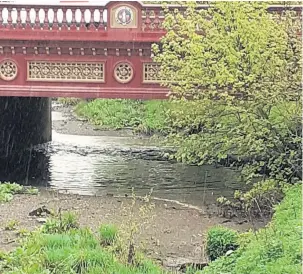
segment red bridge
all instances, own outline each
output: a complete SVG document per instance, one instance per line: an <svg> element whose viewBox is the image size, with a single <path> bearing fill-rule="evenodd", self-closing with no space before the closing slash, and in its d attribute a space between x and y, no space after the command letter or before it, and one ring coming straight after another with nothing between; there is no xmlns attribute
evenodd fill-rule
<svg viewBox="0 0 303 274"><path fill-rule="evenodd" d="M68 4L69 0L62 0L57 4L50 0L52 5L44 5L38 4L39 0L29 0L37 3L24 5L24 0L0 0L0 160L33 145L51 141L51 97L114 98L149 99L157 99L166 98L168 90L160 86L158 71L160 66L152 61L151 45L158 42L165 33L162 25L164 18L164 12L160 5L144 4L135 1L121 2L114 1L106 3L102 6L89 4L81 5L78 0L77 6ZM282 6L269 7L269 12L279 13L286 7ZM301 6L296 8L300 18ZM183 7L170 5L171 9ZM199 6L199 8L208 8L208 6Z"/></svg>
<svg viewBox="0 0 303 274"><path fill-rule="evenodd" d="M27 5L2 3L0 2L0 96L50 97L119 98L131 98L142 99L165 98L168 90L159 86L158 67L151 59L151 45L158 42L165 33L162 26L164 18L164 12L160 5L146 4L133 1L123 2L115 1L109 2L103 6L91 5L69 5L70 1L61 1L66 6L58 5L43 5L37 4ZM272 12L279 12L283 6L270 7ZM172 4L169 8L177 8Z"/></svg>
<svg viewBox="0 0 303 274"><path fill-rule="evenodd" d="M93 98L97 97L108 98L139 98L143 99L166 98L167 90L160 87L157 75L158 65L152 62L151 55L151 44L159 41L164 32L162 25L164 17L163 11L159 5L144 5L138 2L120 2L112 1L103 6L47 5L32 5L0 4L0 96L72 97L78 97Z"/></svg>

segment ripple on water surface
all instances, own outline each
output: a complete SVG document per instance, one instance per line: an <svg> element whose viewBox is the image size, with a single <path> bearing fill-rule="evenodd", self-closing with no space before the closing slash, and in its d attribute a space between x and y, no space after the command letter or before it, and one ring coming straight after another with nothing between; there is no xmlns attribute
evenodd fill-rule
<svg viewBox="0 0 303 274"><path fill-rule="evenodd" d="M133 187L137 195L145 195L153 188L153 195L161 198L172 199L198 205L215 201L216 197L223 195L231 196L236 179L235 172L226 168L216 168L209 166L198 167L163 161L147 160L131 157L126 153L131 150L158 150L154 147L143 146L142 140L126 137L96 136L84 136L66 135L53 132L53 141L49 144L38 147L24 158L25 167L18 172L19 177L15 181L28 183L34 185L46 186L60 190L66 190L72 193L91 195L103 195L107 193L122 195L131 193ZM65 120L60 114L52 115L57 120ZM117 153L124 150L125 154ZM2 174L0 180L5 180Z"/></svg>
<svg viewBox="0 0 303 274"><path fill-rule="evenodd" d="M231 195L233 186L235 181L235 174L232 170L224 168L216 168L209 166L198 167L163 161L154 161L134 158L123 155L115 155L116 151L138 148L138 146L134 146L135 140L128 138L117 137L81 136L71 136L54 133L53 138L53 142L48 146L47 150L49 154L49 178L48 182L51 187L56 189L65 190L75 193L94 195L103 195L106 193L121 194L130 193L133 187L137 195L143 195L148 193L152 189L155 196L168 199L175 199L200 205L204 202L211 202L217 197L223 195Z"/></svg>

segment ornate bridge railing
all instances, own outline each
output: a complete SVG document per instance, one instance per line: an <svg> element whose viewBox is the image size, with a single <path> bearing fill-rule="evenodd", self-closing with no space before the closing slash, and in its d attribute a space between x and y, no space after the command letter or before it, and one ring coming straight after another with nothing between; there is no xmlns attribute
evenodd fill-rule
<svg viewBox="0 0 303 274"><path fill-rule="evenodd" d="M105 17L107 11L105 7L77 6L61 7L63 6L46 6L40 5L35 7L27 5L17 6L13 5L3 6L0 6L0 28L9 29L44 30L87 30L93 31L106 29L106 21Z"/></svg>
<svg viewBox="0 0 303 274"><path fill-rule="evenodd" d="M142 5L138 2L125 2L126 14L119 14L119 9L115 6L121 6L121 2L117 2L113 1L103 6L82 6L70 5L66 6L58 5L26 5L6 4L0 3L0 35L12 40L26 38L26 40L58 40L83 40L132 41L149 41L154 42L159 40L163 35L164 31L162 25L164 18L164 12L161 5ZM171 5L172 9L177 6ZM118 23L119 15L121 20Z"/></svg>

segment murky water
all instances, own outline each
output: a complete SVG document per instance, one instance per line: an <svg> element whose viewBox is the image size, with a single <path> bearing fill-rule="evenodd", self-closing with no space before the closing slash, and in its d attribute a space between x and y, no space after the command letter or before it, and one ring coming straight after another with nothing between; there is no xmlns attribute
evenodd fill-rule
<svg viewBox="0 0 303 274"><path fill-rule="evenodd" d="M60 134L53 131L53 141L47 145L38 147L14 161L16 165L14 170L11 174L0 172L0 180L7 180L39 186L43 186L71 193L90 195L99 195L112 194L119 195L130 194L133 187L137 195L145 195L153 188L153 195L162 198L173 199L201 206L204 203L211 203L218 197L222 195L231 196L235 186L236 176L232 170L225 168L215 168L211 166L191 166L164 161L146 160L128 155L129 150L153 150L153 147L143 146L142 142L131 137L93 136L81 136ZM65 120L61 113L53 112L53 120ZM121 154L120 150L126 152Z"/></svg>

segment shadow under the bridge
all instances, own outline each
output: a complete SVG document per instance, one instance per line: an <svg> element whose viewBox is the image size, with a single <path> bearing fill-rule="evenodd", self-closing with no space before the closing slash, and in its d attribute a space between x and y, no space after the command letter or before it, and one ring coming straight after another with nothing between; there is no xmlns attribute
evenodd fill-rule
<svg viewBox="0 0 303 274"><path fill-rule="evenodd" d="M42 186L48 186L50 176L49 167L49 156L42 152L28 149L29 150L20 151L16 153L12 154L7 157L0 157L0 182L15 182L23 185Z"/></svg>
<svg viewBox="0 0 303 274"><path fill-rule="evenodd" d="M37 178L41 179L41 184L48 181L48 157L42 153L30 149L35 145L51 141L51 98L45 98L11 97L0 97L0 182L7 181L16 182L26 184L31 184L31 179L36 178L33 182L38 182Z"/></svg>
<svg viewBox="0 0 303 274"><path fill-rule="evenodd" d="M51 141L51 99L49 98L11 97L0 97L0 157L9 157L19 151L29 148L33 145L44 143Z"/></svg>

